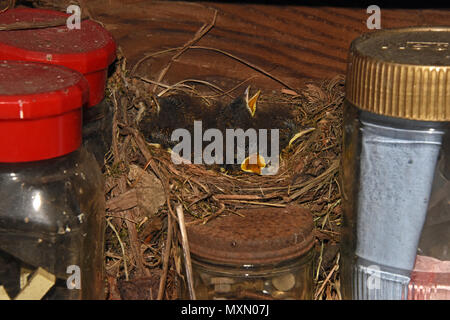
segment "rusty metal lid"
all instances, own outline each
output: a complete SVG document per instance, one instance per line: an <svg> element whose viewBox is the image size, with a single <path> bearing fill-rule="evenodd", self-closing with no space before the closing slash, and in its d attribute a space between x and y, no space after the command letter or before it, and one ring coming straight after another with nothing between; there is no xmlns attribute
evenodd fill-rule
<svg viewBox="0 0 450 320"><path fill-rule="evenodd" d="M312 215L308 209L295 205L290 205L284 208L263 208L239 210L240 215L232 214L219 217L205 224L193 225L188 225L187 230L189 243L192 254L212 262L228 264L269 264L276 263L302 256L310 250L314 244L313 225Z"/></svg>

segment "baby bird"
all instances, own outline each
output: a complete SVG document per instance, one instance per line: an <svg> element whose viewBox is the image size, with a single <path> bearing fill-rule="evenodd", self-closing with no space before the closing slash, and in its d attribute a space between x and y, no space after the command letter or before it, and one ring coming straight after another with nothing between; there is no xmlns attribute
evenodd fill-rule
<svg viewBox="0 0 450 320"><path fill-rule="evenodd" d="M217 128L224 130L228 128L240 128L246 130L253 127L254 123L255 116L256 110L256 103L261 91L259 91L253 96L249 98L250 90L250 85L245 91L243 95L239 96L235 99L229 104L224 107L218 106L217 111Z"/></svg>
<svg viewBox="0 0 450 320"><path fill-rule="evenodd" d="M182 93L158 99L159 108L158 112L151 114L147 112L143 117L139 125L141 131L149 142L159 144L164 148L172 149L179 142L170 140L172 133L175 129L184 128L194 137L194 121L202 121L203 132L210 128L219 129L223 136L223 159L226 159L226 144L231 142L225 139L227 129L241 129L245 131L254 128L258 134L258 129L267 129L267 150L271 150L271 129L279 129L279 151L286 147L297 128L293 120L292 108L277 104L264 104L260 106L256 103L260 95L260 90L250 97L250 87L247 87L243 95L239 96L227 105L218 102L208 106L201 97L193 97ZM238 165L236 150L234 156L235 161L233 165L222 165L223 169L233 172L239 170L252 173L261 174L263 168L270 164L268 160L259 154L259 150L256 154L250 154L248 141L245 143L245 160Z"/></svg>
<svg viewBox="0 0 450 320"><path fill-rule="evenodd" d="M156 111L150 110L146 110L139 124L139 128L148 141L152 143L158 144L165 149L174 147L178 142L170 140L173 131L179 128L183 128L188 130L193 136L194 121L202 121L204 125L215 126L211 123L212 109L203 102L201 98L188 95L184 93L180 93L164 97L158 99L158 107Z"/></svg>

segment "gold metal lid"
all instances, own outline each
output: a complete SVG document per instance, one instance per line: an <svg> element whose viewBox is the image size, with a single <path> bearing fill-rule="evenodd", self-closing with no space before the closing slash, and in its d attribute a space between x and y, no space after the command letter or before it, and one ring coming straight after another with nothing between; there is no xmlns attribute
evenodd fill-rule
<svg viewBox="0 0 450 320"><path fill-rule="evenodd" d="M409 27L411 28L389 29L377 31L363 35L352 42L350 50L346 84L346 99L357 107L377 114L407 119L429 121L450 121L450 27Z"/></svg>

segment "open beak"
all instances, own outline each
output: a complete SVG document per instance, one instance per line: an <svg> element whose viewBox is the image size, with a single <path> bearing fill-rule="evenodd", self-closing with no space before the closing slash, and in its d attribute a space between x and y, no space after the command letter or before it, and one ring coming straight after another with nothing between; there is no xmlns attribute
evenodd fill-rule
<svg viewBox="0 0 450 320"><path fill-rule="evenodd" d="M266 167L266 163L264 157L258 154L252 154L243 161L241 165L241 170L245 172L255 173L261 175L262 171L262 169Z"/></svg>
<svg viewBox="0 0 450 320"><path fill-rule="evenodd" d="M254 117L256 110L256 103L259 96L261 92L259 89L256 94L250 98L249 97L250 86L245 90L245 94L246 106L252 117Z"/></svg>

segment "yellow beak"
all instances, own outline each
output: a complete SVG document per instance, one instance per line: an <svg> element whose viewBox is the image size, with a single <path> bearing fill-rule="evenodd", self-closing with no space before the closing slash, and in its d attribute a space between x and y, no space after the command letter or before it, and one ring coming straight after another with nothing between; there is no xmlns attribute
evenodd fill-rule
<svg viewBox="0 0 450 320"><path fill-rule="evenodd" d="M261 175L262 169L267 166L264 158L258 154L252 154L243 161L241 165L241 170L245 172L255 173Z"/></svg>
<svg viewBox="0 0 450 320"><path fill-rule="evenodd" d="M256 105L257 99L258 99L261 92L259 89L256 94L250 98L249 97L250 86L245 90L245 94L246 106L252 117L255 115L256 109Z"/></svg>

